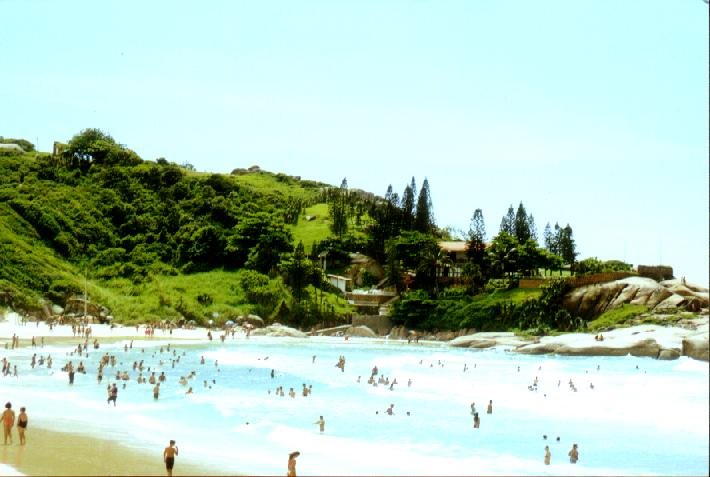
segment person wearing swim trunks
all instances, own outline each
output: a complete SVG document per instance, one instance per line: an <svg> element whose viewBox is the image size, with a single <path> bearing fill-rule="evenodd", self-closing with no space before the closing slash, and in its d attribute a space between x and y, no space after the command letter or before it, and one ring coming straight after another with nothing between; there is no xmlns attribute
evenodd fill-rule
<svg viewBox="0 0 710 477"><path fill-rule="evenodd" d="M26 408L21 406L17 421L18 433L20 441L20 445L24 445L26 443L25 432L28 422L28 417L26 413Z"/></svg>
<svg viewBox="0 0 710 477"><path fill-rule="evenodd" d="M15 423L15 414L11 407L11 403L7 402L5 406L5 410L0 417L0 420L2 420L4 431L4 444L7 445L9 439L9 443L12 444L12 439L11 430Z"/></svg>
<svg viewBox="0 0 710 477"><path fill-rule="evenodd" d="M175 462L175 458L178 454L178 450L175 440L170 440L169 446L164 449L164 455L163 453L164 461L166 466L167 474L170 477L172 476L172 470Z"/></svg>

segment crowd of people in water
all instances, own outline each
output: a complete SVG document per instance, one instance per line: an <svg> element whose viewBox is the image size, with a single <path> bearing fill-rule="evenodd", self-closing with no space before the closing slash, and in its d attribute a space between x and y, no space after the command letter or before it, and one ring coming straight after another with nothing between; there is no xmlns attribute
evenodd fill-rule
<svg viewBox="0 0 710 477"><path fill-rule="evenodd" d="M97 351L101 346L97 338L89 345L92 335L91 326L72 325L72 336L83 340L66 353L67 359L60 371L67 373L68 386L74 385L77 374L87 375L87 363L92 363L90 349L97 354L95 373L99 386L106 380L106 399L108 405L117 406L119 389L125 390L132 380L139 385L147 385L146 395L157 401L162 392L172 381L187 395L195 393L200 374L199 369L208 365L203 354L194 369L185 375L178 375L170 372L187 354L170 343L152 348L140 347L140 355L145 358L124 363L119 350L113 353ZM21 407L19 415L16 419L10 402L1 416L5 432L5 444L12 443L11 429L16 423L21 446L26 442L25 432L28 420L25 408ZM401 384L396 376L388 376L375 365L370 371L366 384L374 387L383 386L394 392ZM269 386L266 394L294 399L300 394L304 399L312 395L313 384L303 383L298 393L291 386L286 393L283 385ZM52 370L53 358L48 352L46 356L40 352L33 354L29 363L30 368L45 367ZM172 440L171 445L166 447L164 458L170 476L177 450ZM2 357L2 376L18 376L17 365L11 364L7 357ZM481 417L474 401L469 406L473 429L481 429ZM295 460L300 453L295 451L288 456L288 475L296 475ZM214 373L210 372L210 379L202 379L202 388L208 390L217 385ZM570 463L575 464L580 457L576 442L568 453ZM228 336L235 340L235 328L220 333L220 341L224 342ZM345 355L340 355L335 366L344 374L346 361ZM444 367L445 363L440 360L429 363L419 360L419 366ZM320 433L325 433L325 420L322 415L315 421ZM545 445L543 461L547 466L551 463L550 447ZM37 339L32 337L31 346L43 348L45 343L44 337ZM491 398L486 405L485 412L489 418L493 418L493 402ZM391 403L382 412L389 417L395 415L395 404ZM268 373L271 382L277 381L278 370L272 367ZM123 347L124 354L133 349L134 340L127 340ZM535 393L538 389L538 380L537 376L527 389ZM147 327L146 337L150 339L154 337L155 327ZM19 338L14 334L10 345L13 349L19 346ZM577 392L577 388L571 378L568 383L570 391ZM412 378L405 380L407 388L413 387ZM212 329L206 334L209 341L213 340ZM218 374L221 370L216 360L213 365ZM362 374L356 377L356 383L362 383ZM408 340L409 344L418 343L418 338ZM317 355L313 355L311 362L315 365ZM463 373L471 369L465 363ZM411 416L411 411L405 411L406 416ZM172 334L172 329L162 330ZM595 388L590 381L590 390ZM374 410L379 416L380 410ZM542 438L547 441L547 434Z"/></svg>

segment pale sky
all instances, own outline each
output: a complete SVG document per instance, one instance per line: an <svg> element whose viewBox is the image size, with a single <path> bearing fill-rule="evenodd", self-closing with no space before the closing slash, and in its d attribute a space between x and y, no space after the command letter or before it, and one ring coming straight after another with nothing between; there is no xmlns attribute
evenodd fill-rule
<svg viewBox="0 0 710 477"><path fill-rule="evenodd" d="M400 194L412 178L429 180L437 225L466 230L475 208L482 208L490 240L509 206L523 202L536 221L540 238L546 222L572 225L580 258L620 259L638 265L666 264L690 281L708 286L708 6L701 0L570 0L524 1L476 0L227 1L123 0L0 0L0 136L26 138L48 152L54 140L66 141L85 127L100 128L150 161L162 157L177 163L191 162L200 171L223 172L256 164L265 169L338 185L345 176L350 186L383 195L390 183Z"/></svg>

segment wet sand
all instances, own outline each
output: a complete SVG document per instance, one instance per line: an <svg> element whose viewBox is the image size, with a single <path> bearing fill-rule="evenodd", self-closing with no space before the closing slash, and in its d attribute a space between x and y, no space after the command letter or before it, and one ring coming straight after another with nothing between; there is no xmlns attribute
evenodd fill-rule
<svg viewBox="0 0 710 477"><path fill-rule="evenodd" d="M163 448L148 449L134 448L107 440L79 434L58 432L35 427L31 425L26 432L27 444L23 446L18 445L19 440L16 429L13 429L13 445L0 445L0 463L8 465L25 475L39 476L46 475L68 476L73 475L125 476L132 475L167 476L162 457ZM198 465L187 462L178 455L173 472L173 476L220 475L235 475L209 466ZM0 474L4 473L0 466Z"/></svg>

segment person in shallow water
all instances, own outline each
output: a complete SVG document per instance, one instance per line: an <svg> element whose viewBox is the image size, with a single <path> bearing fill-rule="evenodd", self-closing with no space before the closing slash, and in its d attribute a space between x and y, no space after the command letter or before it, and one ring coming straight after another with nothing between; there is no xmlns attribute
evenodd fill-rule
<svg viewBox="0 0 710 477"><path fill-rule="evenodd" d="M551 455L550 451L549 446L545 446L545 450L544 463L546 465L550 465L550 461Z"/></svg>
<svg viewBox="0 0 710 477"><path fill-rule="evenodd" d="M569 452L568 454L570 458L570 463L575 464L576 464L579 457L578 448L577 444L575 443L572 448Z"/></svg>
<svg viewBox="0 0 710 477"><path fill-rule="evenodd" d="M319 425L320 433L323 433L324 431L325 422L322 415L321 415L318 421L317 421L313 424L317 424Z"/></svg>

